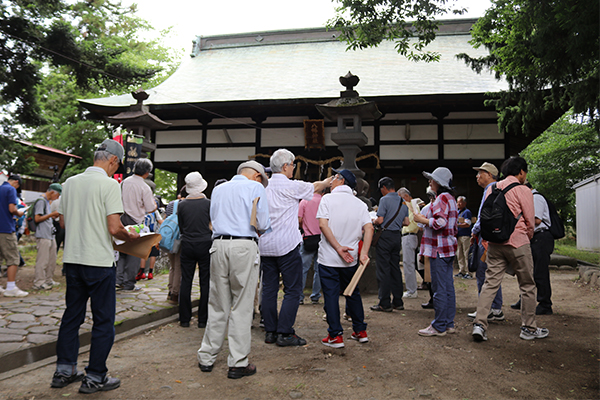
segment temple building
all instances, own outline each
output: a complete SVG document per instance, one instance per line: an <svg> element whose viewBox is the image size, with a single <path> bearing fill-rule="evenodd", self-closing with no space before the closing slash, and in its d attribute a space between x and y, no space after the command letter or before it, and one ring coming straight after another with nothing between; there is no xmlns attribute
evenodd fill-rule
<svg viewBox="0 0 600 400"><path fill-rule="evenodd" d="M148 111L168 125L150 130L149 140L156 148L150 155L156 167L178 173L179 184L187 173L198 170L207 178L210 188L218 178L232 178L239 163L253 157L266 166L272 152L284 146L298 156L296 176L310 181L325 177L330 167L339 168L341 154L331 135L339 130L337 122L325 119L316 106L340 97L340 78L350 72L361 80L354 89L366 101L374 103L382 115L378 119L360 121L367 140L357 157L357 162L371 188L367 196L378 198L376 183L383 175L395 179L397 187L406 186L418 197L425 199L426 180L421 173L444 165L453 171L457 194L468 196L470 207L477 207L482 191L476 184L474 167L488 161L499 166L509 155L515 155L554 121L540 121L538 131L519 136L498 130L498 116L493 108L485 105L486 93L508 89L507 83L486 72L477 74L455 56L460 52L474 56L487 54L486 49L474 49L469 43L469 31L476 19L443 20L436 40L426 48L441 55L439 62L413 62L398 54L393 43L385 42L378 47L355 51L347 50L347 44L338 40L339 32L323 28L247 33L195 38L192 52L175 73L159 86L145 90L149 97L142 102ZM130 95L80 101L95 117L105 119L127 111L135 101Z"/></svg>

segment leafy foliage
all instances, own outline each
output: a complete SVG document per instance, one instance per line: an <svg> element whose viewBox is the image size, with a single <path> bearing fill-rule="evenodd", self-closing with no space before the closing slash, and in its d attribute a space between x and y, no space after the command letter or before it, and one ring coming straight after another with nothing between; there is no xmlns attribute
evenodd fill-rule
<svg viewBox="0 0 600 400"><path fill-rule="evenodd" d="M492 6L472 29L472 44L476 47L483 46L489 50L489 56L474 58L462 53L458 56L478 72L489 68L498 78L505 77L509 85L509 91L497 94L495 99L490 101L500 113L500 127L509 131L528 133L532 131L536 121L548 112L573 108L576 113L586 113L598 130L600 98L599 85L600 62L599 49L599 9L597 0L538 1L534 0L492 0Z"/></svg>
<svg viewBox="0 0 600 400"><path fill-rule="evenodd" d="M155 175L154 180L156 187L155 194L160 196L166 204L167 203L172 200L175 200L177 196L177 174L169 171L159 169L155 169L154 172Z"/></svg>
<svg viewBox="0 0 600 400"><path fill-rule="evenodd" d="M9 57L0 68L0 108L4 117L3 125L5 138L23 137L28 130L29 140L63 150L83 158L79 164L70 163L62 179L78 173L93 163L93 151L96 145L111 134L112 127L107 123L90 120L76 99L106 96L131 91L143 85L156 86L176 69L181 54L163 47L160 40L168 34L168 30L160 32L158 40L141 41L138 37L142 32L153 30L149 24L135 15L135 5L124 9L119 1L91 0L74 2L33 0L24 1L14 0L0 2L0 56ZM0 166L27 174L27 170L13 165L16 159L3 155L0 159ZM18 151L9 140L10 152Z"/></svg>
<svg viewBox="0 0 600 400"><path fill-rule="evenodd" d="M354 50L375 47L383 41L388 40L394 41L398 53L414 61L437 61L440 55L434 52L424 51L425 47L435 39L438 23L435 18L451 12L457 14L462 14L466 10L455 7L456 0L336 0L340 5L336 10L336 16L328 22L328 26L341 32L340 39L348 42L348 49ZM410 41L416 37L417 41Z"/></svg>
<svg viewBox="0 0 600 400"><path fill-rule="evenodd" d="M555 203L557 210L567 225L575 226L575 191L571 188L574 184L600 172L600 140L594 128L586 124L578 123L571 120L568 113L557 121L545 132L533 141L521 154L527 161L529 168L528 179L536 189L542 193Z"/></svg>

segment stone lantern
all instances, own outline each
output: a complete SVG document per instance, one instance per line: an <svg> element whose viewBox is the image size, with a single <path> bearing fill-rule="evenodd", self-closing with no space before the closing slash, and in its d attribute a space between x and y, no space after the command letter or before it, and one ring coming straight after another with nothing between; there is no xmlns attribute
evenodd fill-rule
<svg viewBox="0 0 600 400"><path fill-rule="evenodd" d="M349 73L339 78L340 82L347 90L340 92L340 98L332 100L325 104L317 104L316 108L328 121L337 121L337 132L332 133L331 140L338 145L338 149L342 152L344 159L340 169L347 169L351 171L359 178L364 178L365 173L356 166L356 156L361 150L361 146L365 146L368 141L367 137L362 131L362 120L373 120L378 118L382 115L374 102L367 101L359 96L358 92L352 89L359 83L359 77Z"/></svg>
<svg viewBox="0 0 600 400"><path fill-rule="evenodd" d="M122 112L114 116L106 117L106 120L116 126L121 126L130 131L135 135L143 137L142 152L152 152L156 149L156 145L151 142L151 130L164 129L172 124L163 121L155 115L149 112L148 106L143 105L143 101L148 99L149 95L145 91L138 89L132 93L133 98L138 102L130 106L128 111Z"/></svg>

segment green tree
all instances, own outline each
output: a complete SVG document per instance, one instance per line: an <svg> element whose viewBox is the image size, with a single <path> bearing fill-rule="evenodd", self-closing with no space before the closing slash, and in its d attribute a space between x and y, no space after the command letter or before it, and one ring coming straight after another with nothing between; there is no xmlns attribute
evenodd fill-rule
<svg viewBox="0 0 600 400"><path fill-rule="evenodd" d="M472 44L476 47L484 46L489 52L488 56L476 58L463 54L458 55L477 72L488 69L494 72L498 78L504 77L509 85L509 90L495 95L491 102L500 113L500 127L510 131L528 133L532 131L536 122L546 114L573 108L574 112L585 114L599 130L600 86L600 56L599 52L600 40L599 8L597 0L574 0L552 1L522 0L492 0L492 6L472 29Z"/></svg>
<svg viewBox="0 0 600 400"><path fill-rule="evenodd" d="M348 42L348 49L354 50L375 47L385 40L394 41L398 53L414 61L435 61L439 59L439 53L424 50L425 46L434 40L439 24L435 18L451 13L463 14L466 10L455 6L456 0L368 0L336 0L340 5L336 10L336 16L328 22L328 26L341 32L340 39Z"/></svg>
<svg viewBox="0 0 600 400"><path fill-rule="evenodd" d="M565 222L570 226L575 226L575 191L571 188L576 183L600 172L600 140L594 128L588 124L576 122L567 114L558 120L547 130L532 142L520 155L527 160L529 168L528 179L535 188L555 203L558 211Z"/></svg>
<svg viewBox="0 0 600 400"><path fill-rule="evenodd" d="M154 169L154 175L155 173L154 180L156 187L155 194L160 196L166 204L167 203L172 200L175 200L177 196L177 174L169 171L158 169Z"/></svg>

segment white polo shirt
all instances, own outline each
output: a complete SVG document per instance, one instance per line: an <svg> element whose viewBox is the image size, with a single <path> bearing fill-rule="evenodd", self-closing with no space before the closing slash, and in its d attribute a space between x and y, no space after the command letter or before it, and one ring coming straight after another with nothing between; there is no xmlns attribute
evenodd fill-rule
<svg viewBox="0 0 600 400"><path fill-rule="evenodd" d="M330 267L349 267L358 264L358 244L362 237L362 230L364 225L371 224L371 219L368 210L367 205L362 201L353 195L352 189L346 185L337 186L330 194L323 196L317 212L317 218L327 219L329 227L339 244L343 246L347 246L353 249L350 253L353 257L354 261L350 263L346 263L329 243L322 233L318 253L318 263Z"/></svg>
<svg viewBox="0 0 600 400"><path fill-rule="evenodd" d="M287 254L302 242L302 237L299 229L298 214L299 204L300 200L311 200L314 192L314 184L296 180L291 180L281 173L275 173L270 179L266 190L272 231L263 235L259 239L259 248L261 256L266 256L279 257Z"/></svg>

